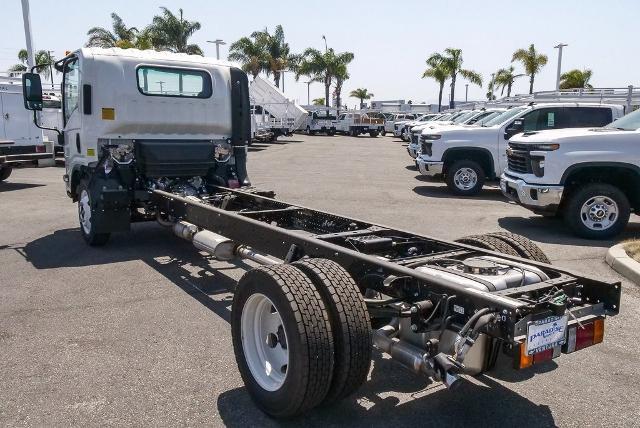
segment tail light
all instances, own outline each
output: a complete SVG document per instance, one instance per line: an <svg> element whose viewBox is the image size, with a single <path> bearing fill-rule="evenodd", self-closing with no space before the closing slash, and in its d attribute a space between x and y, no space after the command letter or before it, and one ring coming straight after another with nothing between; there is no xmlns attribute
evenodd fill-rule
<svg viewBox="0 0 640 428"><path fill-rule="evenodd" d="M36 147L35 145L36 153L46 153L46 146L42 145L37 145Z"/></svg>
<svg viewBox="0 0 640 428"><path fill-rule="evenodd" d="M514 365L516 369L522 369L527 368L535 364L541 363L558 357L561 353L561 347L559 346L552 348L530 355L527 354L526 347L526 343L523 342L517 345L518 349L514 361Z"/></svg>
<svg viewBox="0 0 640 428"><path fill-rule="evenodd" d="M571 353L599 343L603 342L604 332L604 320L602 317L591 322L579 324L575 324L569 327L567 334L568 334L566 343L563 347L562 351L565 353Z"/></svg>

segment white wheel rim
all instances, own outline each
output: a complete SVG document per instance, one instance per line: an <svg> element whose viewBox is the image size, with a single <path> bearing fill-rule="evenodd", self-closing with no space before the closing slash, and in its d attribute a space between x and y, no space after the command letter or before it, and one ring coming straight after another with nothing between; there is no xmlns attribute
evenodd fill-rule
<svg viewBox="0 0 640 428"><path fill-rule="evenodd" d="M613 226L617 222L619 215L619 211L617 203L611 198L604 196L596 196L585 201L580 211L580 216L584 225L591 230L606 230Z"/></svg>
<svg viewBox="0 0 640 428"><path fill-rule="evenodd" d="M78 203L79 215L80 224L84 231L87 235L91 233L91 212L89 195L87 190L83 189L81 193L80 199Z"/></svg>
<svg viewBox="0 0 640 428"><path fill-rule="evenodd" d="M289 356L288 342L282 319L275 306L270 299L260 293L255 293L248 298L242 310L241 325L242 343L245 359L254 379L264 389L268 391L277 391L284 383L288 372Z"/></svg>
<svg viewBox="0 0 640 428"><path fill-rule="evenodd" d="M455 185L458 189L465 190L469 190L476 186L478 179L477 173L471 168L464 167L459 169L455 172L453 181Z"/></svg>

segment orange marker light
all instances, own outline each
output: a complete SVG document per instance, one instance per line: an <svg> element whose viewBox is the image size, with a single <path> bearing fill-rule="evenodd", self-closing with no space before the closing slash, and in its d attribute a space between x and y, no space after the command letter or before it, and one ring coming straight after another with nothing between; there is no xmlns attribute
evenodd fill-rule
<svg viewBox="0 0 640 428"><path fill-rule="evenodd" d="M594 330L593 335L593 344L601 343L603 341L604 333L604 319L600 318L595 320L593 330Z"/></svg>
<svg viewBox="0 0 640 428"><path fill-rule="evenodd" d="M526 350L526 342L524 342L520 344L520 357L519 361L518 368L521 369L529 367L533 364L533 359L534 361L533 355L527 355Z"/></svg>

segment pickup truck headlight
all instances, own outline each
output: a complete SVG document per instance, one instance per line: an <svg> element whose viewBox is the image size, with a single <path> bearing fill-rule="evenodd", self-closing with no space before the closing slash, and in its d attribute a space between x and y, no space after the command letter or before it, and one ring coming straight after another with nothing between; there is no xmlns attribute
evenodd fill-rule
<svg viewBox="0 0 640 428"><path fill-rule="evenodd" d="M527 147L532 151L538 150L541 151L554 151L559 149L560 148L560 144L554 143L544 143L540 144L536 144L530 145Z"/></svg>
<svg viewBox="0 0 640 428"><path fill-rule="evenodd" d="M421 136L421 140L424 141L432 141L441 139L442 135L436 134L426 134Z"/></svg>

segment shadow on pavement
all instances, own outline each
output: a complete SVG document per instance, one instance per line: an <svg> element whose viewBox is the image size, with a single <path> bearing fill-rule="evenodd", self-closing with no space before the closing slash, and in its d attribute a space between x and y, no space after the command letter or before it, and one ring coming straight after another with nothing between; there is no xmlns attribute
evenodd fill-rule
<svg viewBox="0 0 640 428"><path fill-rule="evenodd" d="M286 421L277 421L266 416L253 404L244 387L234 389L221 394L217 399L218 410L225 425L230 427L259 426L343 426L497 426L512 425L511 421L520 427L547 427L556 425L550 410L547 406L535 404L486 376L476 379L475 383L464 381L455 391L450 391L439 384L430 383L427 379L415 375L388 359L383 359L378 353L372 361L373 367L370 379L354 395L332 406L318 408L303 417ZM394 393L412 394L410 400L402 402Z"/></svg>
<svg viewBox="0 0 640 428"><path fill-rule="evenodd" d="M482 200L498 201L500 202L509 203L508 202L501 193L499 189L485 188L478 194L473 196L462 197L452 194L448 187L441 185L435 185L431 186L417 186L412 189L417 195L428 197L448 199L459 199ZM420 181L426 181L425 179Z"/></svg>
<svg viewBox="0 0 640 428"><path fill-rule="evenodd" d="M0 193L12 191L22 190L32 188L45 186L42 184L20 183L12 182L0 182Z"/></svg>
<svg viewBox="0 0 640 428"><path fill-rule="evenodd" d="M448 426L503 425L505 421L517 420L519 426L555 426L549 407L537 405L485 375L473 382L464 381L456 391L450 391L426 378L415 375L379 353L374 351L373 367L370 380L355 395L331 407L318 408L304 418L304 424L311 426L342 425L367 426L412 425L419 421L420 425L435 423ZM222 263L203 256L189 243L173 236L156 224L139 224L132 227L132 233L114 235L106 248L90 248L85 245L78 229L65 229L32 241L22 247L7 247L17 251L38 269L49 269L109 264L130 260L142 260L204 306L229 323L231 297L236 281L227 274L228 270L245 269L252 267L242 262ZM284 422L276 421L265 416L251 401L245 388L241 387L224 392L217 399L218 411L227 426L257 426L300 425L301 419ZM536 373L515 373L505 369L504 373L497 372L494 377L510 382L527 379ZM403 401L393 393L410 394L409 401Z"/></svg>
<svg viewBox="0 0 640 428"><path fill-rule="evenodd" d="M591 240L579 238L566 226L561 218L546 218L542 216L532 215L528 217L503 217L498 219L498 223L500 227L509 231L515 233L525 236L532 240L545 243L562 245L594 247L608 248L617 243L627 239L637 238L640 234L640 223L630 223L622 234L608 240Z"/></svg>

